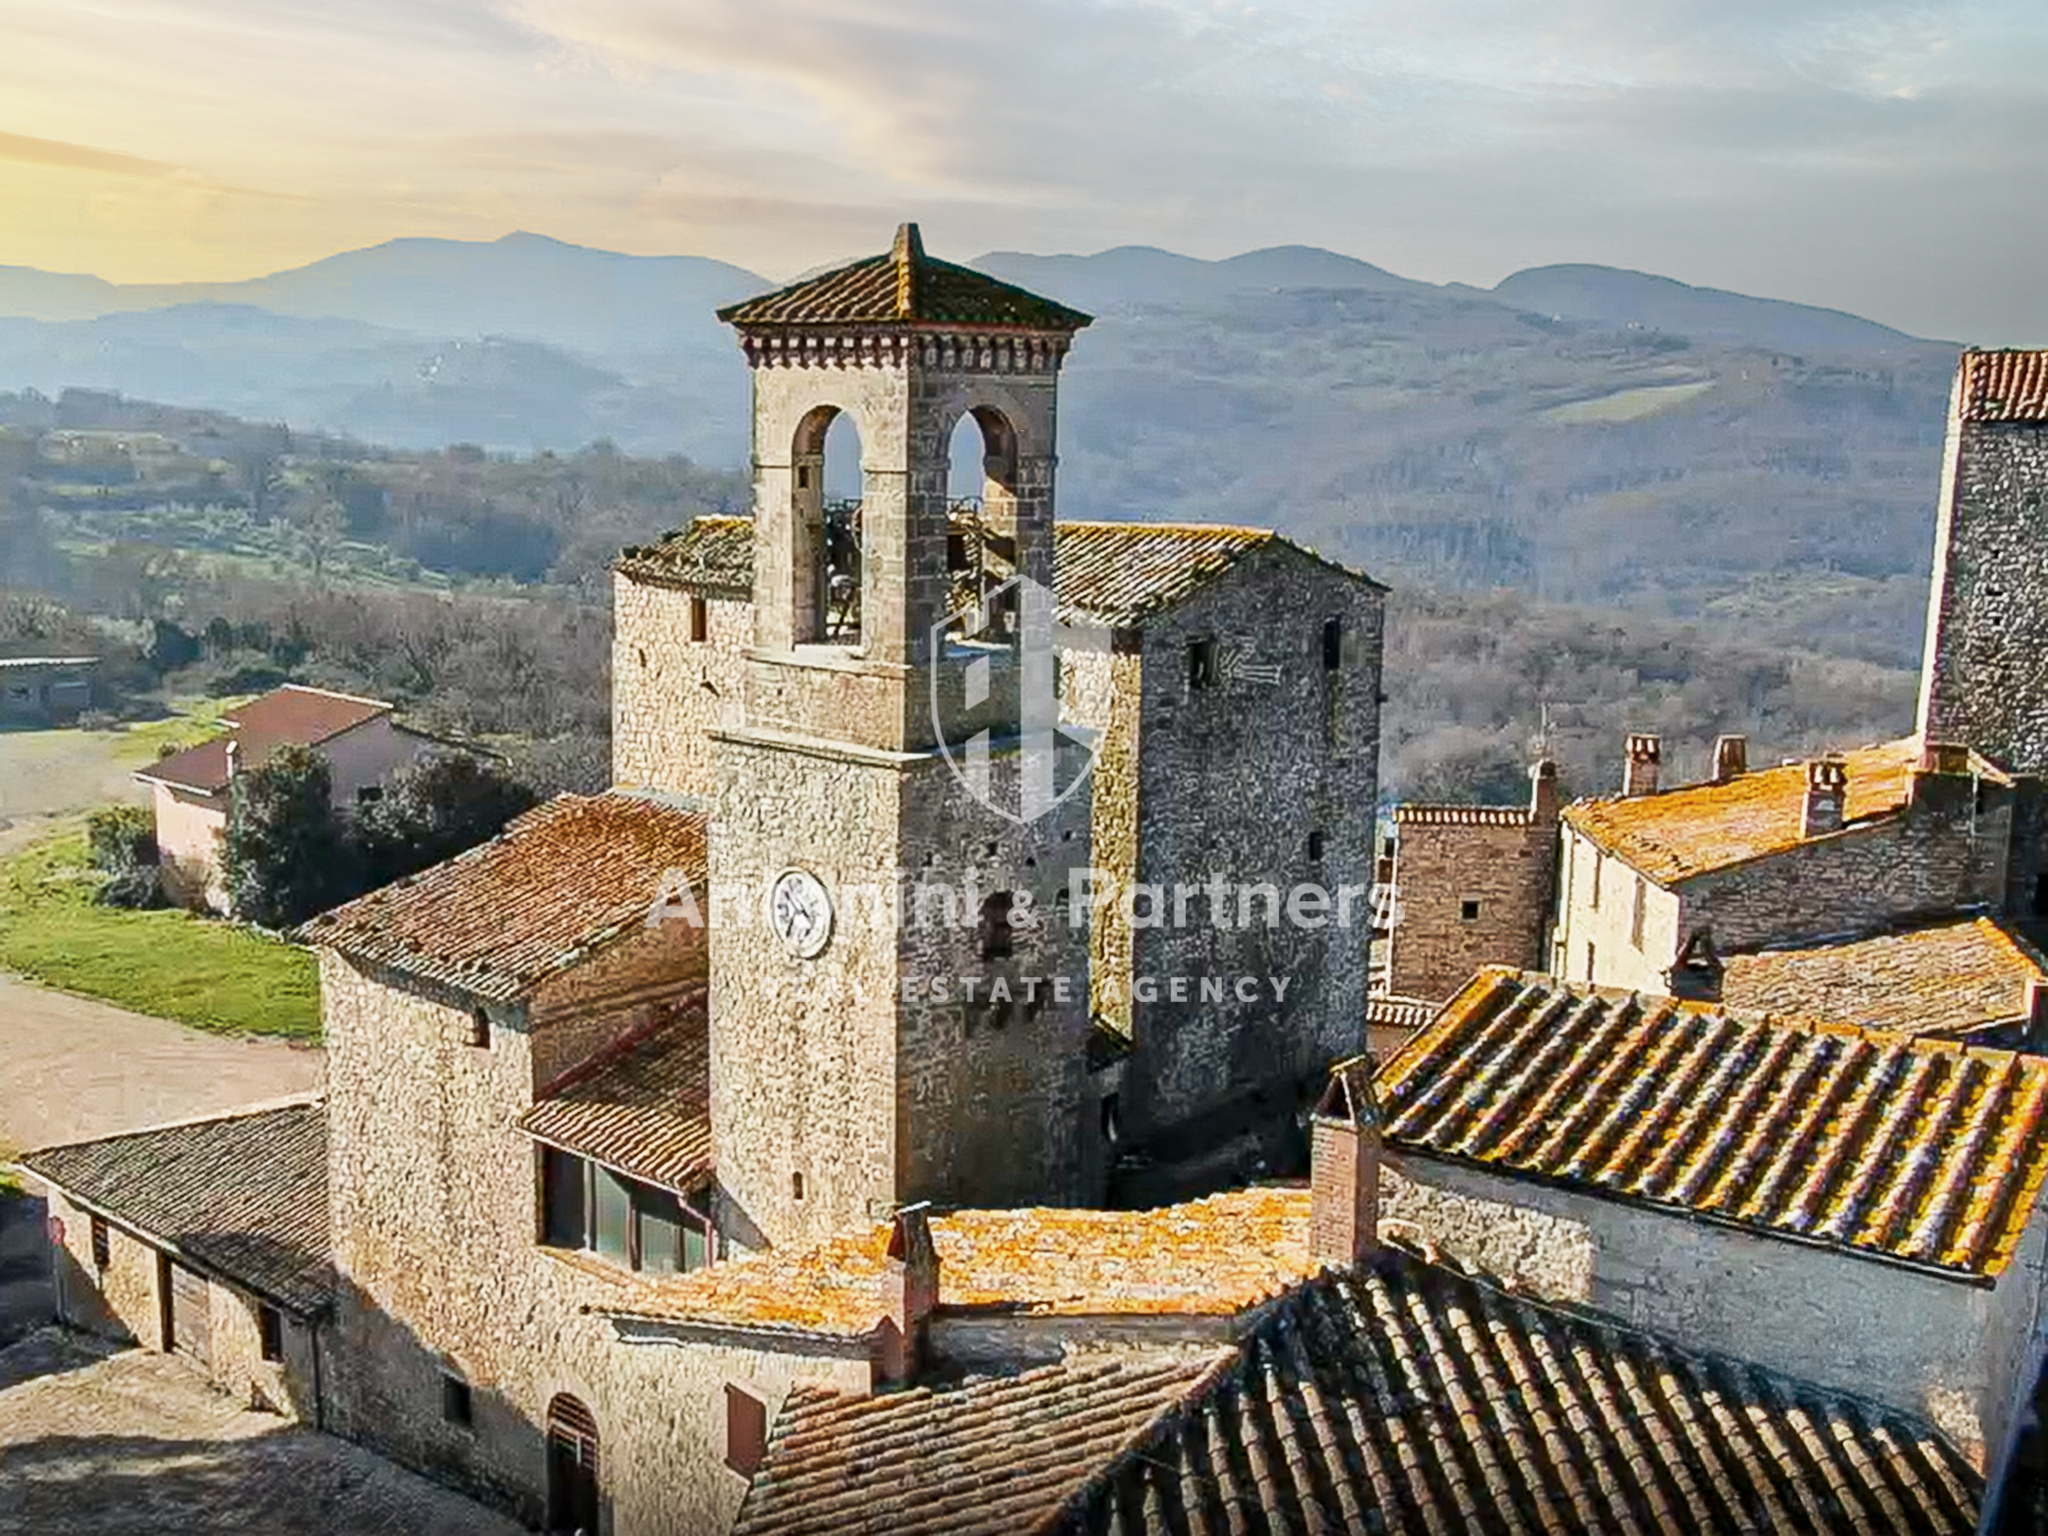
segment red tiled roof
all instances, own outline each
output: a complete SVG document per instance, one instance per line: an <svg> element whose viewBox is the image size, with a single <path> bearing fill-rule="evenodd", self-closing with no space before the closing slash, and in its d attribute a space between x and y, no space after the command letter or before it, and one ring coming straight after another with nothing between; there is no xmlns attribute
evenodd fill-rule
<svg viewBox="0 0 2048 1536"><path fill-rule="evenodd" d="M1396 824L1447 825L1477 825L1515 827L1529 826L1532 820L1531 812L1527 806L1440 805L1403 802L1396 805L1393 818Z"/></svg>
<svg viewBox="0 0 2048 1536"><path fill-rule="evenodd" d="M1768 1014L1851 1020L1866 1026L1915 1034L1953 1034L2026 1016L2028 982L2048 979L2040 956L2027 941L1995 919L1979 915L1897 932L1724 957L1719 1006L1738 1015Z"/></svg>
<svg viewBox="0 0 2048 1536"><path fill-rule="evenodd" d="M1109 627L1132 627L1179 603L1252 552L1271 545L1288 546L1356 580L1377 586L1369 577L1327 560L1267 529L1202 524L1061 522L1055 525L1055 584L1058 603L1065 612ZM753 569L752 518L735 516L703 516L659 545L628 549L613 568L633 581L725 595L751 593Z"/></svg>
<svg viewBox="0 0 2048 1536"><path fill-rule="evenodd" d="M1791 763L1743 774L1729 780L1691 785L1647 795L1583 800L1565 808L1564 821L1653 881L1668 884L1799 846L1806 791L1806 765ZM1906 739L1845 753L1848 777L1843 824L1852 826L1893 815L1910 803L1914 771L1922 755L1917 738ZM1969 758L1970 771L1997 783L2010 784L2010 779L1974 751Z"/></svg>
<svg viewBox="0 0 2048 1536"><path fill-rule="evenodd" d="M1092 323L1088 315L970 269L929 257L924 251L915 223L902 226L890 251L718 310L719 319L741 328L822 325L940 325L1074 332Z"/></svg>
<svg viewBox="0 0 2048 1536"><path fill-rule="evenodd" d="M264 1108L35 1150L20 1160L30 1171L114 1220L171 1247L197 1265L305 1315L325 1305L331 1284L326 1121L325 1104L314 1102Z"/></svg>
<svg viewBox="0 0 2048 1536"><path fill-rule="evenodd" d="M696 891L704 890L706 815L648 796L616 791L600 795L562 795L514 819L498 836L462 855L312 919L299 930L303 942L329 947L353 959L451 987L485 1000L507 1001L643 925L669 869L681 870Z"/></svg>
<svg viewBox="0 0 2048 1536"><path fill-rule="evenodd" d="M1231 1316L1278 1293L1313 1270L1308 1254L1309 1193L1305 1188L1244 1189L1173 1207L1131 1212L1042 1208L961 1211L932 1218L931 1229L943 1270L943 1304L1041 1314ZM640 1281L609 1313L657 1320L862 1336L881 1319L879 1282L891 1225L885 1222L806 1249L766 1251L682 1276Z"/></svg>
<svg viewBox="0 0 2048 1536"><path fill-rule="evenodd" d="M1132 1536L1138 1532L1289 1536L1304 1532L1748 1533L1763 1530L1899 1536L1973 1531L1983 1490L1976 1471L1928 1427L1910 1418L1722 1358L1694 1355L1590 1316L1564 1313L1390 1247L1356 1270L1331 1271L1298 1289L1232 1350L1190 1358L1075 1359L1017 1376L855 1398L805 1386L790 1394L738 1518L735 1536Z"/></svg>
<svg viewBox="0 0 2048 1536"><path fill-rule="evenodd" d="M1754 1230L1978 1278L1997 1277L2009 1263L2048 1172L2048 1060L1841 1025L1737 1020L1700 1005L1566 984L1495 967L1481 972L1377 1074L1389 1145L1741 1225Z"/></svg>
<svg viewBox="0 0 2048 1536"><path fill-rule="evenodd" d="M708 1027L703 993L699 992L661 1026L635 1039L553 1088L517 1121L519 1128L538 1140L591 1159L630 1176L688 1196L708 1177L714 1165L709 1110Z"/></svg>
<svg viewBox="0 0 2048 1536"><path fill-rule="evenodd" d="M1959 364L1959 405L1963 421L2048 423L2048 350L1965 351Z"/></svg>
<svg viewBox="0 0 2048 1536"><path fill-rule="evenodd" d="M262 765L277 748L290 745L316 746L393 710L388 703L291 684L221 715L220 719L230 727L228 733L161 760L136 776L206 793L220 793L229 783L227 745L232 740L239 746L244 769Z"/></svg>

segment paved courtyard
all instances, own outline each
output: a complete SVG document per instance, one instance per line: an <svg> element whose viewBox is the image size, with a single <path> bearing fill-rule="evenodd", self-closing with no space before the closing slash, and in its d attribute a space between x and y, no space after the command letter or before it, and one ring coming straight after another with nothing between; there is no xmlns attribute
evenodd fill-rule
<svg viewBox="0 0 2048 1536"><path fill-rule="evenodd" d="M156 1536L172 1532L245 1533L258 1536L512 1536L522 1528L347 1443L242 1408L213 1390L176 1358L134 1350L114 1352L46 1330L0 1353L0 1530L86 1536Z"/></svg>

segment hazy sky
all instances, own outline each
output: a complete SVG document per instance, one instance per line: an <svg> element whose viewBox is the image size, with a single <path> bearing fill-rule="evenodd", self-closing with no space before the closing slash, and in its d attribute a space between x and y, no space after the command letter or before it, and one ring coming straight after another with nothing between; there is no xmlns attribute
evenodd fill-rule
<svg viewBox="0 0 2048 1536"><path fill-rule="evenodd" d="M120 281L243 278L403 234L483 239L521 228L607 249L715 255L775 276L881 248L901 218L919 218L935 252L1073 251L1144 242L1211 257L1278 243L1324 244L1415 277L1489 284L1520 266L1583 259L1849 309L1920 333L1982 343L2048 343L2048 4L2040 0L1292 0L576 0L0 0L0 262L98 274Z"/></svg>

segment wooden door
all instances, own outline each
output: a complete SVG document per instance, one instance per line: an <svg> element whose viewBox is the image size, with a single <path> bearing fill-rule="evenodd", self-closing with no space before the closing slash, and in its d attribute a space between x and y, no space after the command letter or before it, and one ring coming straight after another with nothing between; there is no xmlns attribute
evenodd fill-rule
<svg viewBox="0 0 2048 1536"><path fill-rule="evenodd" d="M208 1283L203 1277L171 1261L167 1266L169 1281L169 1343L174 1350L189 1356L203 1365L210 1362L210 1295Z"/></svg>
<svg viewBox="0 0 2048 1536"><path fill-rule="evenodd" d="M548 1408L547 1425L550 1531L598 1536L600 1510L598 1436L594 1418L582 1402L565 1394L555 1398Z"/></svg>

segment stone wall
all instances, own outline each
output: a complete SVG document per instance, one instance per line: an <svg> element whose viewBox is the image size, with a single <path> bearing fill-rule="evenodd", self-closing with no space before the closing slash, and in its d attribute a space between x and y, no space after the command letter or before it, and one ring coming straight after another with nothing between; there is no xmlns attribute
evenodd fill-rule
<svg viewBox="0 0 2048 1536"><path fill-rule="evenodd" d="M1518 807L1397 806L1394 882L1399 915L1388 945L1389 990L1396 996L1446 1000L1482 966L1503 964L1526 970L1542 967L1556 897L1559 833L1554 804L1542 819Z"/></svg>
<svg viewBox="0 0 2048 1536"><path fill-rule="evenodd" d="M753 617L750 599L693 594L615 575L613 584L612 713L613 781L708 800L716 794L716 766L710 738L712 730L739 723L746 675L745 656L752 643ZM692 600L705 602L707 639L691 640Z"/></svg>
<svg viewBox="0 0 2048 1536"><path fill-rule="evenodd" d="M532 1102L533 1044L522 1015L509 1017L486 1050L459 1045L464 1011L398 987L323 952L322 979L328 1047L331 1187L340 1280L330 1370L331 1428L402 1462L459 1485L536 1525L546 1516L548 1404L564 1392L590 1408L599 1428L605 1536L722 1530L732 1522L746 1482L724 1466L726 1384L740 1384L767 1401L771 1417L796 1378L823 1379L857 1390L867 1375L835 1354L807 1355L800 1346L685 1349L623 1343L612 1323L586 1310L620 1297L627 1275L590 1256L561 1254L538 1246L538 1155L512 1122ZM453 1369L469 1384L473 1419L467 1427L443 1419L443 1372Z"/></svg>
<svg viewBox="0 0 2048 1536"><path fill-rule="evenodd" d="M1992 1287L1687 1218L1619 1201L1405 1153L1383 1177L1382 1222L1390 1232L1415 1232L1450 1253L1549 1299L1588 1305L1688 1349L1723 1353L1826 1387L1851 1392L1929 1419L1981 1468L2003 1451L2020 1393L2031 1388L2040 1348L2033 1320L2044 1278L2042 1217L2037 1211L2010 1266Z"/></svg>
<svg viewBox="0 0 2048 1536"><path fill-rule="evenodd" d="M1297 1090L1319 1083L1329 1061L1362 1048L1377 802L1383 594L1288 546L1265 547L1143 627L1138 813L1140 905L1156 922L1133 921L1131 968L1134 1050L1123 1093L1123 1120L1133 1143L1170 1136L1235 1103L1290 1128ZM1171 905L1177 884L1201 885L1213 875L1237 887L1271 884L1284 900L1299 886L1321 887L1332 899L1321 927L1312 906L1269 926L1262 902L1248 925L1215 926L1206 897L1191 898L1184 926ZM1190 686L1188 646L1213 641L1219 677L1208 688ZM1323 626L1334 617L1341 625L1341 665L1324 669ZM1351 890L1350 925L1340 927L1338 897ZM1204 978L1224 984L1222 1001L1201 995ZM1156 989L1150 1001L1134 993L1147 979ZM1177 996L1166 985L1177 976L1187 983Z"/></svg>
<svg viewBox="0 0 2048 1536"><path fill-rule="evenodd" d="M1138 880L1140 754L1142 746L1142 635L1134 630L1116 631L1108 649L1076 651L1061 657L1062 710L1072 719L1099 732L1090 778L1093 863L1123 885ZM1129 910L1119 902L1096 908L1089 929L1090 1014L1127 1037L1132 1029L1132 1002L1128 980L1132 973L1132 931Z"/></svg>
<svg viewBox="0 0 2048 1536"><path fill-rule="evenodd" d="M2048 540L2043 537L2044 504L2048 504L2048 427L2038 423L1963 422L1952 406L1937 529L1918 725L1926 739L1968 743L2012 772L2048 774L2048 684L2039 661L2048 648Z"/></svg>
<svg viewBox="0 0 2048 1536"><path fill-rule="evenodd" d="M2012 791L1965 775L1916 774L1913 803L1897 816L1803 841L1782 853L1695 877L1681 884L1680 932L1711 926L1717 946L1725 951L1872 930L1896 920L1981 906L1996 910L2004 904L2012 812Z"/></svg>
<svg viewBox="0 0 2048 1536"><path fill-rule="evenodd" d="M1647 879L1621 859L1602 853L1590 840L1567 826L1560 835L1563 852L1559 883L1559 919L1549 959L1549 970L1562 978L1656 993L1668 991L1667 976L1683 940L1681 900L1677 894Z"/></svg>

